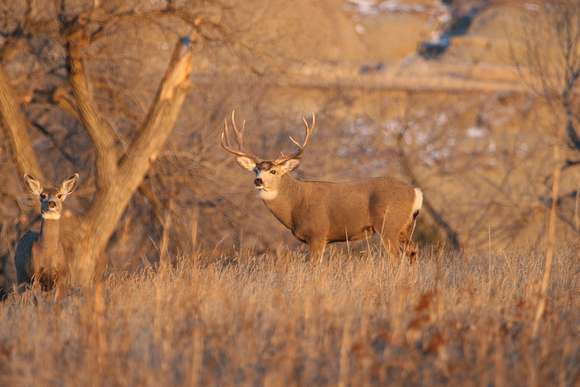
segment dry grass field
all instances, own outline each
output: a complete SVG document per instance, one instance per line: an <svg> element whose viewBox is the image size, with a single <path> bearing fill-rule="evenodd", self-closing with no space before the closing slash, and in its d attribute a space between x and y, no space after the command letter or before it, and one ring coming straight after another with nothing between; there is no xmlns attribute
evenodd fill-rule
<svg viewBox="0 0 580 387"><path fill-rule="evenodd" d="M543 254L526 251L492 251L479 255L462 255L439 251L424 251L416 265L389 263L377 249L369 255L332 250L329 258L322 264L306 262L302 253L284 250L272 255L258 255L248 252L233 256L199 256L179 258L173 267L149 268L133 274L112 273L93 289L69 293L62 302L53 303L53 294L31 291L21 296L13 295L0 306L0 385L22 386L213 385L339 385L572 386L578 384L580 347L578 337L580 310L577 245L556 253L548 306L537 339L531 337L532 324L543 268Z"/></svg>
<svg viewBox="0 0 580 387"><path fill-rule="evenodd" d="M0 0L0 386L460 386L507 387L580 386L580 0L106 0ZM247 121L246 149L267 160L297 151L289 137L302 138L302 117L316 114L317 127L294 178L338 182L392 175L424 192L423 205L413 237L421 247L417 262L389 260L377 240L330 246L322 263L307 260L306 249L272 214L256 194L253 173L242 170L218 142L225 121L235 109L239 124ZM29 230L48 233L49 246L24 262L53 261L67 290L19 290L16 260L18 242ZM76 173L80 174L79 186L63 206L60 234L48 231L40 213L42 191L26 188L23 175L32 175L46 188ZM351 196L323 204L338 213ZM307 200L288 200L282 207L297 203L309 209ZM37 275L46 268L32 264Z"/></svg>

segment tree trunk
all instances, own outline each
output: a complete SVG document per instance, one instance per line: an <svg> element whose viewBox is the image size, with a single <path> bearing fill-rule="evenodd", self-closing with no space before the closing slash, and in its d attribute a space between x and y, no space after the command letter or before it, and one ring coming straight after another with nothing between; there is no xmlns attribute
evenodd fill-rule
<svg viewBox="0 0 580 387"><path fill-rule="evenodd" d="M540 291L539 299L533 323L532 333L533 339L538 336L541 319L545 311L548 295L549 286L550 282L554 256L556 247L556 233L557 211L559 192L559 187L561 171L561 164L560 145L558 141L553 145L554 168L552 176L552 184L551 195L552 201L549 215L548 234L543 276ZM560 130L557 140L563 139L563 130Z"/></svg>

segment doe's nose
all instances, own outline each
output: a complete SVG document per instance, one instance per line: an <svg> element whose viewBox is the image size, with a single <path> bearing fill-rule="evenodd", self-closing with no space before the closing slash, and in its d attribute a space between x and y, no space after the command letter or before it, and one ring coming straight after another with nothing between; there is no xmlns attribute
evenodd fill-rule
<svg viewBox="0 0 580 387"><path fill-rule="evenodd" d="M48 201L48 207L49 209L53 209L56 208L56 203L54 201L50 201L49 203Z"/></svg>
<svg viewBox="0 0 580 387"><path fill-rule="evenodd" d="M261 178L257 178L254 180L254 184L257 186L263 185L263 180Z"/></svg>

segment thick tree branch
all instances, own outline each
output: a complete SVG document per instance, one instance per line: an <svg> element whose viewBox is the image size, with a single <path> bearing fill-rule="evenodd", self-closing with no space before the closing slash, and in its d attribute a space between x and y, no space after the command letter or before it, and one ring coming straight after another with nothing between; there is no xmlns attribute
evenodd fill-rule
<svg viewBox="0 0 580 387"><path fill-rule="evenodd" d="M120 163L121 175L127 177L135 185L133 189L137 189L138 183L146 173L150 163L155 160L172 129L176 121L183 102L189 90L189 79L192 69L192 55L191 48L192 40L195 36L181 38L176 46L165 74L139 134L132 143ZM139 176L138 178L132 176Z"/></svg>
<svg viewBox="0 0 580 387"><path fill-rule="evenodd" d="M90 89L86 70L82 54L82 50L88 42L82 30L70 34L67 38L67 59L69 67L70 81L75 99L77 112L95 147L96 151L96 181L97 189L108 189L116 175L118 157L115 138L115 133L110 125L99 112Z"/></svg>
<svg viewBox="0 0 580 387"><path fill-rule="evenodd" d="M27 129L28 125L27 121L21 110L14 92L3 69L0 66L0 113L2 117L3 128L10 143L12 154L20 175L28 174L32 174L39 179L43 179L43 174L41 170Z"/></svg>

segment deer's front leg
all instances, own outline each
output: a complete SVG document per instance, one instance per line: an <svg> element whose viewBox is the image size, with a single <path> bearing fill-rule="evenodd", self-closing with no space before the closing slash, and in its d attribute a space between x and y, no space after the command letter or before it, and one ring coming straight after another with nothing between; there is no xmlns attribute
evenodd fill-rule
<svg viewBox="0 0 580 387"><path fill-rule="evenodd" d="M327 243L325 239L317 238L309 241L309 252L310 258L311 260L318 259L320 263L322 263L326 246Z"/></svg>

